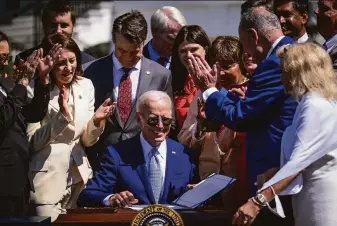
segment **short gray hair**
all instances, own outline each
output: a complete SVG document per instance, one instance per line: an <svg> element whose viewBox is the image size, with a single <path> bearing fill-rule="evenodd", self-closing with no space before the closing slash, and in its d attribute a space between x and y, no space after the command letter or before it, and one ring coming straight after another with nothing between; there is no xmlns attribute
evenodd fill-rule
<svg viewBox="0 0 337 226"><path fill-rule="evenodd" d="M265 36L263 37L268 37L268 35L272 32L276 30L280 30L281 32L281 26L279 21L277 17L274 13L268 11L266 8L262 7L255 7L247 9L247 11L242 14L239 27L243 30L247 30L251 28L254 28L259 34Z"/></svg>
<svg viewBox="0 0 337 226"><path fill-rule="evenodd" d="M153 102L166 101L172 114L172 103L171 99L168 94L162 91L153 90L143 93L138 99L136 105L136 112L141 114L145 112L148 108L149 102Z"/></svg>
<svg viewBox="0 0 337 226"><path fill-rule="evenodd" d="M151 17L151 27L152 29L163 30L167 29L169 20L170 21L172 21L182 26L184 26L187 24L185 18L180 11L176 8L172 6L165 6L161 8L156 10L156 11Z"/></svg>

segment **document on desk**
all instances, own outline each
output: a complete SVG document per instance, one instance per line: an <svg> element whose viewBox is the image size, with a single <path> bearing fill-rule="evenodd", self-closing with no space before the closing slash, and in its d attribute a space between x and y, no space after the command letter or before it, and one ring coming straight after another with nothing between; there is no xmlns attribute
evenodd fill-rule
<svg viewBox="0 0 337 226"><path fill-rule="evenodd" d="M131 205L133 206L127 208L137 211L141 211L144 208L150 206L148 205ZM174 205L164 204L164 206L171 208L175 210L187 209L184 207L176 206Z"/></svg>
<svg viewBox="0 0 337 226"><path fill-rule="evenodd" d="M234 183L236 179L222 175L218 174L212 174L203 180L199 183L192 189L188 191L183 194L178 198L172 202L172 205L174 205L183 207L188 208L195 208L197 207L227 187Z"/></svg>
<svg viewBox="0 0 337 226"><path fill-rule="evenodd" d="M191 190L187 191L175 200L170 204L165 206L172 208L176 210L187 209L192 209L198 207L216 194L229 186L234 183L236 179L218 174L212 174L199 183ZM149 205L134 205L128 208L135 210L140 211Z"/></svg>

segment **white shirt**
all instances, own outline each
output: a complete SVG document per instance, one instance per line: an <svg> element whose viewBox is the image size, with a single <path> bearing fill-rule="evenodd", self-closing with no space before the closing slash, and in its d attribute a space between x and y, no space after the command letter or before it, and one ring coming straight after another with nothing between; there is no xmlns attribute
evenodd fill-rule
<svg viewBox="0 0 337 226"><path fill-rule="evenodd" d="M215 92L219 91L218 90L218 89L214 87L210 87L212 88L209 88L202 93L202 96L205 103L206 103L207 100L209 96ZM264 59L267 59L271 54L276 47L279 43L285 36L280 36L272 45L270 49L267 54L266 58Z"/></svg>
<svg viewBox="0 0 337 226"><path fill-rule="evenodd" d="M162 174L162 188L160 197L161 196L162 196L165 178L166 169L167 151L167 147L166 140L164 140L160 145L156 147L158 149L159 155L159 162ZM151 151L153 147L144 139L143 134L142 132L140 135L140 140L143 151L144 158L147 170L149 170L150 154ZM113 194L112 194L108 196L103 200L103 205L105 206L109 206L109 199Z"/></svg>
<svg viewBox="0 0 337 226"><path fill-rule="evenodd" d="M5 90L0 86L0 91L6 98L7 96L7 94Z"/></svg>
<svg viewBox="0 0 337 226"><path fill-rule="evenodd" d="M123 75L124 75L124 71L122 69L123 67L116 57L115 54L115 53L112 54L113 66L113 74L114 94L116 98L117 101L118 99L118 93L120 81ZM139 60L136 65L134 65L130 73L130 77L132 84L132 102L133 104L136 98L137 91L140 75L141 64L141 60Z"/></svg>
<svg viewBox="0 0 337 226"><path fill-rule="evenodd" d="M300 37L297 41L297 43L305 43L309 38L308 34L305 32L303 36Z"/></svg>
<svg viewBox="0 0 337 226"><path fill-rule="evenodd" d="M160 57L160 56L157 51L153 48L152 43L152 42L151 40L148 44L149 55L150 59L157 62ZM168 57L168 61L166 62L165 66L168 70L170 67L171 61L171 57L172 56Z"/></svg>
<svg viewBox="0 0 337 226"><path fill-rule="evenodd" d="M265 59L267 59L271 54L276 47L279 43L285 36L280 36L272 45L272 46L268 52L268 53Z"/></svg>
<svg viewBox="0 0 337 226"><path fill-rule="evenodd" d="M160 145L156 147L158 149L159 155L159 163L161 168L162 176L162 188L164 184L164 183L166 167L166 163L167 149L166 140L164 140ZM150 153L153 147L145 140L142 133L140 135L140 140L144 154L145 163L148 170L149 170L150 157Z"/></svg>

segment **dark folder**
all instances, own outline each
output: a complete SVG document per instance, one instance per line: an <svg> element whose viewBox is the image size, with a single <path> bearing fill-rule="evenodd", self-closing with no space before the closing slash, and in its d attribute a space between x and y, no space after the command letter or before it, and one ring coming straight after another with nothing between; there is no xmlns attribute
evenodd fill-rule
<svg viewBox="0 0 337 226"><path fill-rule="evenodd" d="M199 183L192 189L186 192L171 203L171 205L173 205L184 208L195 208L200 206L215 195L225 189L236 181L236 180L237 179L218 174L212 174L206 178Z"/></svg>

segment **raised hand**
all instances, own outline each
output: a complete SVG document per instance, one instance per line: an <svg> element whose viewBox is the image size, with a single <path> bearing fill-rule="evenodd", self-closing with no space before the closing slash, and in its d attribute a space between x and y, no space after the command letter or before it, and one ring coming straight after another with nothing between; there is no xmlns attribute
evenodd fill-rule
<svg viewBox="0 0 337 226"><path fill-rule="evenodd" d="M58 99L60 110L65 117L70 121L71 120L70 111L68 104L69 96L69 89L67 88L63 85L60 90L59 98Z"/></svg>
<svg viewBox="0 0 337 226"><path fill-rule="evenodd" d="M187 69L189 73L192 77L196 85L202 92L209 88L217 86L216 85L217 77L220 70L219 69L219 64L214 64L212 70L204 58L194 57L192 54L190 58L188 61Z"/></svg>
<svg viewBox="0 0 337 226"><path fill-rule="evenodd" d="M49 83L49 73L52 69L59 61L60 54L62 50L62 45L60 44L55 44L44 58L40 58L39 63L37 69L39 73L40 79L44 84ZM41 57L43 54L43 49L40 49L41 53Z"/></svg>
<svg viewBox="0 0 337 226"><path fill-rule="evenodd" d="M116 107L116 102L110 104L111 99L109 98L107 98L104 102L96 111L93 117L94 125L97 127L99 127L101 121L106 119L112 115Z"/></svg>
<svg viewBox="0 0 337 226"><path fill-rule="evenodd" d="M39 63L39 61L42 56L41 49L37 49L39 50L35 50L26 60L26 61L19 59L18 65L14 68L12 69L17 70L21 71L20 72L25 74L24 77L25 77L30 81L34 78L34 74Z"/></svg>

